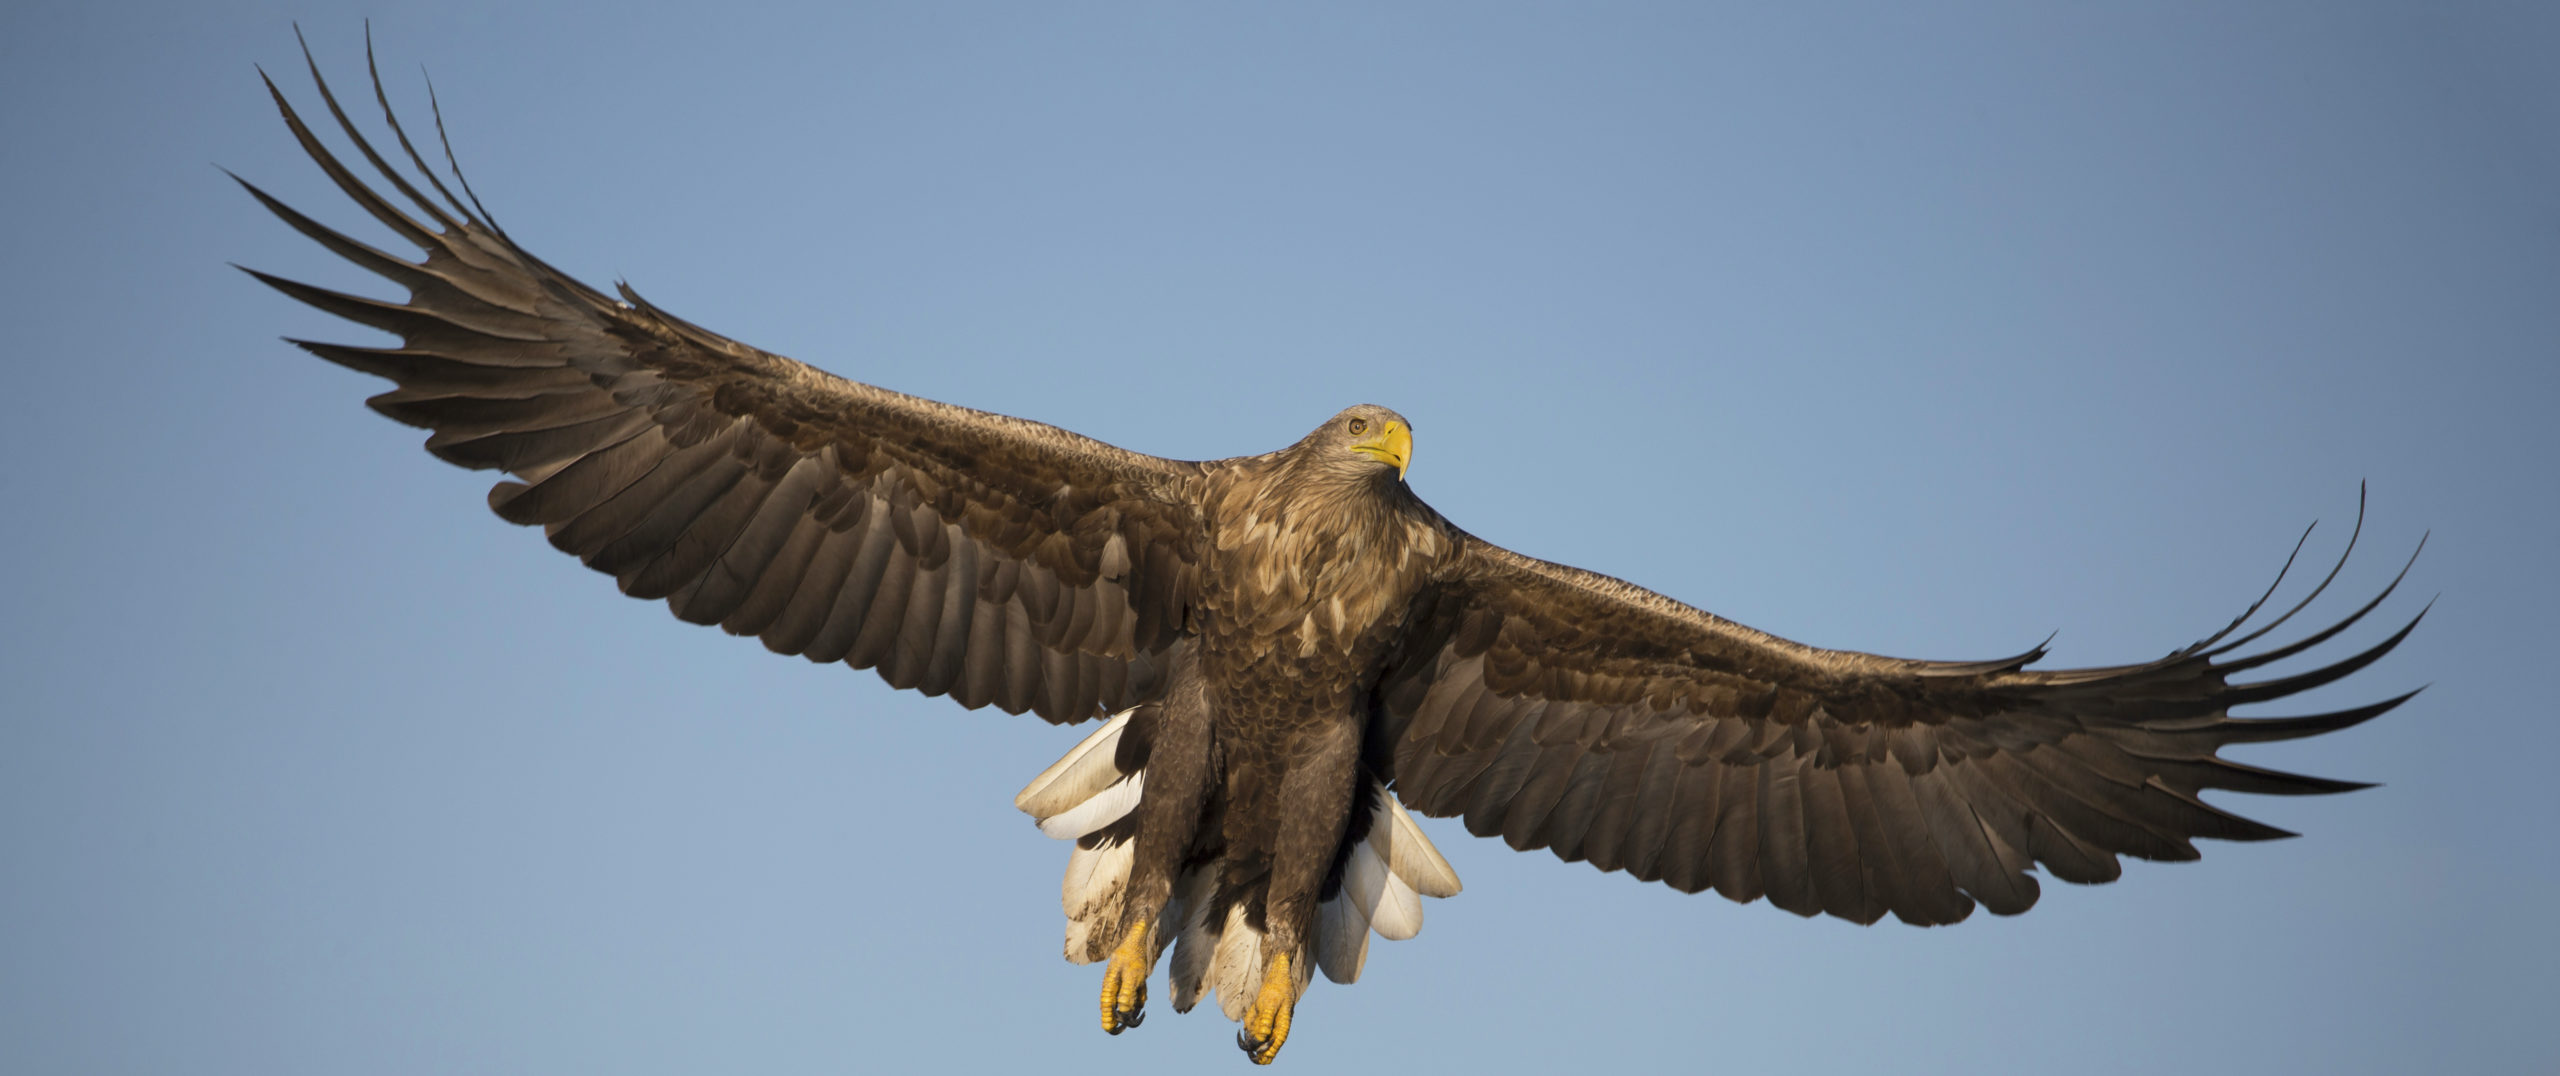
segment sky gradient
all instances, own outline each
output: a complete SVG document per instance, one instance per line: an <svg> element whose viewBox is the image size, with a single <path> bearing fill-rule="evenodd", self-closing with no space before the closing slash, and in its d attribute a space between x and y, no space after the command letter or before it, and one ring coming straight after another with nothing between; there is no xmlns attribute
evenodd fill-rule
<svg viewBox="0 0 2560 1076"><path fill-rule="evenodd" d="M331 189L276 118L251 64L312 105L291 22L353 107L368 13L395 104L425 124L424 65L473 186L522 244L594 285L622 279L686 319L847 376L1190 459L1268 451L1355 401L1393 406L1415 421L1414 490L1464 528L1519 551L1612 574L1809 644L1945 659L2016 653L2056 630L2051 666L2138 662L2217 630L2269 581L2304 525L2325 569L2370 483L2365 542L2314 616L2353 609L2432 531L2404 593L2322 654L2352 653L2442 595L2424 626L2377 667L2267 713L2328 710L2433 685L2370 726L2237 758L2384 786L2346 796L2219 801L2305 837L2128 868L2112 886L2046 884L2036 910L1933 930L1810 919L1633 882L1425 822L1467 884L1411 942L1375 944L1362 983L1311 989L1281 1064L1323 1071L2545 1071L2560 888L2560 722L2548 693L2560 546L2560 19L2543 5L1786 6L1622 5L620 5L66 4L35 0L0 13L0 131L13 241L0 250L13 385L0 401L0 550L14 566L0 603L0 1071L39 1073L1142 1071L1240 1066L1226 1021L1201 1011L1108 1039L1093 1026L1098 973L1058 959L1063 851L1010 807L1011 794L1082 733L912 695L672 620L484 510L485 476L439 464L359 400L386 387L277 342L379 339L265 290L224 263L394 295L264 214L215 165L380 245L395 242Z"/></svg>

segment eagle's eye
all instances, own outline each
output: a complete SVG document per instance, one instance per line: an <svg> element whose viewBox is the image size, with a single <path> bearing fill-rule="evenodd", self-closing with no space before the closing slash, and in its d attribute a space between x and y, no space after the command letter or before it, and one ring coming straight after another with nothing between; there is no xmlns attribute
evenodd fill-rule
<svg viewBox="0 0 2560 1076"><path fill-rule="evenodd" d="M1364 433L1368 427L1368 422L1362 418L1354 418L1347 421L1346 428L1351 435L1358 435Z"/></svg>

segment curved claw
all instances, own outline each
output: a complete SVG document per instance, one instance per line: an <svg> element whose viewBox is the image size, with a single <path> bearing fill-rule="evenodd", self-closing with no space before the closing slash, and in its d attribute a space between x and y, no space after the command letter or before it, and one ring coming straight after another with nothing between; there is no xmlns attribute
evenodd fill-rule
<svg viewBox="0 0 2560 1076"><path fill-rule="evenodd" d="M1103 1025L1106 1033L1115 1036L1126 1030L1142 1025L1145 1018L1144 1006L1147 998L1147 989L1142 981L1126 1009L1114 1009L1106 1001Z"/></svg>

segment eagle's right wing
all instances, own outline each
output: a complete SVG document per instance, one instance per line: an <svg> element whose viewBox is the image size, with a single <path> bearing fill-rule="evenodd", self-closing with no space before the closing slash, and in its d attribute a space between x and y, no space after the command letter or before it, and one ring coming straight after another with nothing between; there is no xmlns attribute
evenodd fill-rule
<svg viewBox="0 0 2560 1076"><path fill-rule="evenodd" d="M727 339L659 311L625 287L618 302L552 269L449 194L393 119L376 71L374 87L397 142L443 203L425 195L367 143L322 81L320 95L357 149L425 220L372 189L330 153L269 81L270 92L300 144L350 198L428 256L414 263L337 233L242 181L268 210L335 253L410 290L406 303L362 298L251 271L258 279L312 306L402 337L396 349L293 341L321 357L397 383L368 404L389 417L434 431L425 447L447 462L510 474L490 491L490 506L511 522L543 525L553 542L641 598L664 598L680 618L758 637L773 651L873 668L892 685L1071 723L1126 708L1151 692L1196 588L1198 517L1189 493L1198 465L1129 452L1043 424L946 405L849 381Z"/></svg>

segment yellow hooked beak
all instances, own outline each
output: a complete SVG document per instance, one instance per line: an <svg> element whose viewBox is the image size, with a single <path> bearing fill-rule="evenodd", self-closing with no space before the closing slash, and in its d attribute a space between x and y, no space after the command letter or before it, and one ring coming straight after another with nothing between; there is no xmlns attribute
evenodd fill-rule
<svg viewBox="0 0 2560 1076"><path fill-rule="evenodd" d="M1390 420L1378 432L1352 445L1351 450L1393 465L1397 469L1398 477L1402 479L1408 466L1412 451L1412 439L1409 431L1401 422Z"/></svg>

